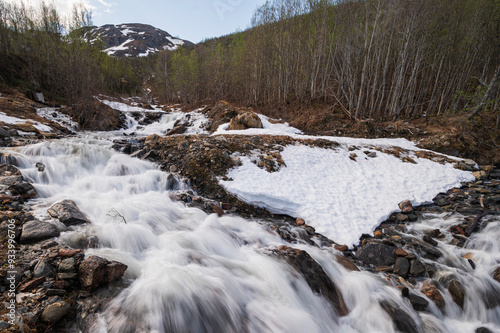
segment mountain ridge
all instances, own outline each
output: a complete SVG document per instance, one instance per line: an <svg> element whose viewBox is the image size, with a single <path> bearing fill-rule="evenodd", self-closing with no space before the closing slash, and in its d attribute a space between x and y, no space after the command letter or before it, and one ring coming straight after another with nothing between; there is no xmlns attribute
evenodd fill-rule
<svg viewBox="0 0 500 333"><path fill-rule="evenodd" d="M99 27L95 26L91 27L84 34L84 38L92 43L103 42L103 51L109 55L117 57L144 57L163 50L174 50L180 47L195 45L189 41L175 37L163 30L147 24L135 23L127 23L123 24L107 24Z"/></svg>

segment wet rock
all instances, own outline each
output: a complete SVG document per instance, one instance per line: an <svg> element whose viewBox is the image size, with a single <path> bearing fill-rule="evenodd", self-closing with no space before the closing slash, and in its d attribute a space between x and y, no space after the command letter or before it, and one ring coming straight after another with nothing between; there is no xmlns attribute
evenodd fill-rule
<svg viewBox="0 0 500 333"><path fill-rule="evenodd" d="M83 261L80 265L78 270L80 283L82 288L92 290L97 288L100 286L105 285L114 280L121 278L126 270L128 266L114 261L110 262L106 259L95 256L91 256Z"/></svg>
<svg viewBox="0 0 500 333"><path fill-rule="evenodd" d="M71 309L70 304L64 301L60 301L52 304L46 307L43 312L41 318L44 322L51 324L58 322L60 320L70 312Z"/></svg>
<svg viewBox="0 0 500 333"><path fill-rule="evenodd" d="M230 124L228 128L228 130L242 130L250 128L264 128L260 119L255 113L249 112L243 112L239 114L235 117L236 118L231 119Z"/></svg>
<svg viewBox="0 0 500 333"><path fill-rule="evenodd" d="M389 315L393 321L397 330L403 333L419 333L418 326L409 314L402 310L398 308L398 306L388 301L382 301L380 304L382 307Z"/></svg>
<svg viewBox="0 0 500 333"><path fill-rule="evenodd" d="M481 328L477 328L475 331L475 333L494 333L491 330L485 327L479 327Z"/></svg>
<svg viewBox="0 0 500 333"><path fill-rule="evenodd" d="M36 197L37 193L35 189L31 184L27 183L22 183L18 184L10 185L9 190L12 194L16 196L19 195L25 200L31 199Z"/></svg>
<svg viewBox="0 0 500 333"><path fill-rule="evenodd" d="M408 297L409 300L412 305L413 308L418 311L424 311L427 309L429 302L424 298L414 294L409 294Z"/></svg>
<svg viewBox="0 0 500 333"><path fill-rule="evenodd" d="M475 262L473 260L469 259L468 260L468 261L472 269L475 270L476 266Z"/></svg>
<svg viewBox="0 0 500 333"><path fill-rule="evenodd" d="M360 260L364 263L368 265L381 266L390 266L394 264L396 259L395 252L395 247L391 246L381 243L369 243L362 246L356 253Z"/></svg>
<svg viewBox="0 0 500 333"><path fill-rule="evenodd" d="M393 273L397 274L405 278L407 277L410 267L410 264L408 260L408 259L402 257L398 257L395 262L393 270Z"/></svg>
<svg viewBox="0 0 500 333"><path fill-rule="evenodd" d="M52 278L56 276L56 274L55 269L49 264L48 260L42 259L37 264L34 269L33 273L35 278L45 277L46 278Z"/></svg>
<svg viewBox="0 0 500 333"><path fill-rule="evenodd" d="M22 174L19 169L12 165L8 164L1 164L0 167L0 177L18 176L22 176Z"/></svg>
<svg viewBox="0 0 500 333"><path fill-rule="evenodd" d="M82 224L87 223L91 223L86 217L79 209L74 201L70 200L64 200L55 204L50 208L48 210L49 215L55 218L59 219L59 221L68 226Z"/></svg>
<svg viewBox="0 0 500 333"><path fill-rule="evenodd" d="M212 204L211 207L214 213L218 214L218 216L220 216L224 215L224 212L222 208L216 205Z"/></svg>
<svg viewBox="0 0 500 333"><path fill-rule="evenodd" d="M305 225L305 221L303 219L297 218L296 220L296 224L299 226L301 226Z"/></svg>
<svg viewBox="0 0 500 333"><path fill-rule="evenodd" d="M396 219L401 222L404 222L409 220L408 216L404 214L400 213L399 213L397 214L396 215Z"/></svg>
<svg viewBox="0 0 500 333"><path fill-rule="evenodd" d="M74 258L68 258L63 260L61 260L63 261L59 264L58 269L59 272L68 273L75 273L76 271L76 262Z"/></svg>
<svg viewBox="0 0 500 333"><path fill-rule="evenodd" d="M408 256L408 254L404 249L400 248L396 248L395 252L396 256L400 257L404 257Z"/></svg>
<svg viewBox="0 0 500 333"><path fill-rule="evenodd" d="M77 253L81 253L81 251L80 249L62 248L60 248L58 254L62 257L71 257L77 254Z"/></svg>
<svg viewBox="0 0 500 333"><path fill-rule="evenodd" d="M22 243L30 243L48 239L53 237L57 237L61 234L53 224L46 222L38 221L34 220L36 221L31 221L24 223L21 234L20 241Z"/></svg>
<svg viewBox="0 0 500 333"><path fill-rule="evenodd" d="M456 280L452 280L449 285L448 289L453 299L456 304L463 308L464 304L465 296L465 289L463 285L458 281Z"/></svg>
<svg viewBox="0 0 500 333"><path fill-rule="evenodd" d="M425 266L423 264L420 260L414 260L412 261L411 261L409 274L414 277L423 276L426 272Z"/></svg>
<svg viewBox="0 0 500 333"><path fill-rule="evenodd" d="M443 309L445 306L445 302L443 297L440 291L439 290L434 284L432 280L426 280L423 284L421 288L421 292L435 303L438 308Z"/></svg>
<svg viewBox="0 0 500 333"><path fill-rule="evenodd" d="M169 168L170 173L174 173L177 172L178 169L177 168L175 165L171 165Z"/></svg>
<svg viewBox="0 0 500 333"><path fill-rule="evenodd" d="M494 271L493 276L493 278L498 282L500 283L500 267L499 267Z"/></svg>
<svg viewBox="0 0 500 333"><path fill-rule="evenodd" d="M342 255L336 255L335 257L338 263L342 265L345 269L352 271L359 271L359 269L355 264L355 263L348 258Z"/></svg>
<svg viewBox="0 0 500 333"><path fill-rule="evenodd" d="M177 177L172 174L169 174L167 178L167 182L166 186L167 190L172 191L179 190L180 188L180 184L177 178Z"/></svg>
<svg viewBox="0 0 500 333"><path fill-rule="evenodd" d="M411 201L409 200L405 200L407 201L400 202L398 205L399 207L403 213L409 213L413 211L413 207Z"/></svg>
<svg viewBox="0 0 500 333"><path fill-rule="evenodd" d="M23 284L17 288L18 293L19 292L23 292L30 291L37 287L43 283L45 282L46 278L42 276L43 277L36 278Z"/></svg>
<svg viewBox="0 0 500 333"><path fill-rule="evenodd" d="M36 163L35 167L36 165L36 167L39 172L43 172L45 169L46 168L44 164L40 162L39 162L37 163Z"/></svg>
<svg viewBox="0 0 500 333"><path fill-rule="evenodd" d="M277 250L273 250L274 254L284 259L297 271L302 275L309 286L312 290L328 299L341 317L347 315L348 311L342 295L335 284L330 279L321 266L305 251L284 246L282 246Z"/></svg>
<svg viewBox="0 0 500 333"><path fill-rule="evenodd" d="M428 235L424 235L423 238L424 241L432 245L433 246L437 246L438 244L437 242Z"/></svg>

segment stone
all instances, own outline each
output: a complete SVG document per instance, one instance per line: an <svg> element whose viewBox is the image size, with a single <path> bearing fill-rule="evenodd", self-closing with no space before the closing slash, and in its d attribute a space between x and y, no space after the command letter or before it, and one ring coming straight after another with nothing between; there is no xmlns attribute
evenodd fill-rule
<svg viewBox="0 0 500 333"><path fill-rule="evenodd" d="M54 225L48 222L44 222L35 220L24 223L21 234L20 241L22 243L29 243L36 242L59 236L61 234Z"/></svg>
<svg viewBox="0 0 500 333"><path fill-rule="evenodd" d="M76 271L76 262L74 258L68 258L63 260L62 260L58 267L58 271L64 273L75 273Z"/></svg>
<svg viewBox="0 0 500 333"><path fill-rule="evenodd" d="M425 280L421 288L421 292L435 303L438 308L443 309L445 306L445 302L443 297L441 293L437 287L435 285L432 280Z"/></svg>
<svg viewBox="0 0 500 333"><path fill-rule="evenodd" d="M160 136L155 134L153 134L146 137L145 142L146 145L153 144L154 144L160 140Z"/></svg>
<svg viewBox="0 0 500 333"><path fill-rule="evenodd" d="M462 162L467 165L471 167L475 167L477 163L474 160L470 159L464 159Z"/></svg>
<svg viewBox="0 0 500 333"><path fill-rule="evenodd" d="M74 280L78 278L78 274L76 273L58 273L57 275L57 279L60 280Z"/></svg>
<svg viewBox="0 0 500 333"><path fill-rule="evenodd" d="M296 220L296 224L299 226L301 226L305 225L305 221L303 219L297 218Z"/></svg>
<svg viewBox="0 0 500 333"><path fill-rule="evenodd" d="M408 274L410 268L410 264L407 258L399 257L396 260L396 261L393 268L393 273L397 274L404 278L405 278L409 275Z"/></svg>
<svg viewBox="0 0 500 333"><path fill-rule="evenodd" d="M116 261L110 262L106 259L95 256L91 256L83 261L78 268L80 285L84 289L93 290L101 286L105 285L114 280L116 280L122 277L128 267L125 265Z"/></svg>
<svg viewBox="0 0 500 333"><path fill-rule="evenodd" d="M348 246L346 245L336 245L338 244L334 245L335 250L342 252L344 252L348 251Z"/></svg>
<svg viewBox="0 0 500 333"><path fill-rule="evenodd" d="M496 281L500 283L500 267L498 267L493 273L493 277Z"/></svg>
<svg viewBox="0 0 500 333"><path fill-rule="evenodd" d="M37 264L34 269L33 273L35 278L44 277L48 278L52 278L56 276L56 274L55 270L46 259L41 259Z"/></svg>
<svg viewBox="0 0 500 333"><path fill-rule="evenodd" d="M51 217L56 218L61 222L67 226L84 224L85 223L91 223L86 217L79 209L75 202L71 200L64 200L55 204L47 210Z"/></svg>
<svg viewBox="0 0 500 333"><path fill-rule="evenodd" d="M403 213L409 213L413 211L413 207L411 201L409 200L405 200L407 201L400 202L398 205L399 207Z"/></svg>
<svg viewBox="0 0 500 333"><path fill-rule="evenodd" d="M418 325L417 325L410 315L401 309L398 308L398 306L388 301L382 301L380 304L381 306L391 318L393 321L397 330L403 333L419 333Z"/></svg>
<svg viewBox="0 0 500 333"><path fill-rule="evenodd" d="M21 184L16 184L12 185L8 188L12 195L17 196L19 195L25 200L31 199L36 197L37 193L35 189L31 184L27 183L19 183Z"/></svg>
<svg viewBox="0 0 500 333"><path fill-rule="evenodd" d="M214 213L218 214L218 216L220 216L224 215L224 212L222 208L214 204L212 204L211 207Z"/></svg>
<svg viewBox="0 0 500 333"><path fill-rule="evenodd" d="M424 298L414 294L409 294L408 297L409 300L412 305L413 308L418 311L424 311L427 309L429 302Z"/></svg>
<svg viewBox="0 0 500 333"><path fill-rule="evenodd" d="M491 330L485 327L480 327L476 329L475 332L476 333L494 333Z"/></svg>
<svg viewBox="0 0 500 333"><path fill-rule="evenodd" d="M10 186L24 182L23 181L23 176L21 175L14 175L12 176L1 176L0 179L0 185Z"/></svg>
<svg viewBox="0 0 500 333"><path fill-rule="evenodd" d="M62 257L71 257L78 253L82 252L81 251L80 249L64 248L60 248L58 254Z"/></svg>
<svg viewBox="0 0 500 333"><path fill-rule="evenodd" d="M424 235L423 238L424 241L432 245L433 246L437 246L438 244L437 242L428 235Z"/></svg>
<svg viewBox="0 0 500 333"><path fill-rule="evenodd" d="M414 277L423 276L426 272L425 266L423 264L420 260L413 260L412 262L411 260L409 275Z"/></svg>
<svg viewBox="0 0 500 333"><path fill-rule="evenodd" d="M16 167L12 165L8 164L1 164L0 167L0 177L17 176L22 176L22 174L20 170Z"/></svg>
<svg viewBox="0 0 500 333"><path fill-rule="evenodd" d="M356 266L354 262L353 262L348 258L343 255L335 255L336 261L340 264L346 269L350 271L360 271L358 267Z"/></svg>
<svg viewBox="0 0 500 333"><path fill-rule="evenodd" d="M485 171L477 171L472 173L472 175L475 177L476 181L482 180L488 177L488 173Z"/></svg>
<svg viewBox="0 0 500 333"><path fill-rule="evenodd" d="M178 172L177 171L177 167L175 165L171 165L169 168L169 172L172 173Z"/></svg>
<svg viewBox="0 0 500 333"><path fill-rule="evenodd" d="M395 252L396 256L400 257L404 257L408 256L408 254L404 249L400 248L396 248Z"/></svg>
<svg viewBox="0 0 500 333"><path fill-rule="evenodd" d="M333 306L341 317L349 314L341 292L332 280L328 276L318 262L317 262L305 251L284 246L282 246L278 249L273 251L275 255L286 260L297 272L301 274L313 292L321 295L327 299Z"/></svg>
<svg viewBox="0 0 500 333"><path fill-rule="evenodd" d="M249 112L243 112L239 114L235 117L236 118L231 119L230 124L228 128L228 130L244 130L250 128L264 128L260 119L255 113Z"/></svg>
<svg viewBox="0 0 500 333"><path fill-rule="evenodd" d="M37 162L35 166L36 166L36 167L39 172L43 172L45 169L45 165L42 163L41 162Z"/></svg>
<svg viewBox="0 0 500 333"><path fill-rule="evenodd" d="M58 322L60 320L70 312L71 309L70 304L64 301L60 301L52 304L46 307L43 312L41 318L44 322L51 324Z"/></svg>
<svg viewBox="0 0 500 333"><path fill-rule="evenodd" d="M401 222L404 222L409 220L408 216L404 214L400 213L397 213L396 215L396 219Z"/></svg>
<svg viewBox="0 0 500 333"><path fill-rule="evenodd" d="M356 253L356 254L365 264L377 266L392 266L395 262L395 247L391 246L381 243L369 243L362 246Z"/></svg>
<svg viewBox="0 0 500 333"><path fill-rule="evenodd" d="M463 285L458 281L456 280L452 280L449 285L448 289L453 299L456 304L463 308L464 304L465 296L465 289Z"/></svg>
<svg viewBox="0 0 500 333"><path fill-rule="evenodd" d="M44 283L46 279L43 275L42 277L36 278L25 283L24 283L20 286L17 289L18 292L23 292L30 291L37 287L43 283Z"/></svg>

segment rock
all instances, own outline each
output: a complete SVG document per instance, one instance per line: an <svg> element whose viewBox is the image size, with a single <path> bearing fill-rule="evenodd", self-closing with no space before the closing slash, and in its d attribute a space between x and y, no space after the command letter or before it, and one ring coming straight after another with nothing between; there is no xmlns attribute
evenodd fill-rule
<svg viewBox="0 0 500 333"><path fill-rule="evenodd" d="M12 194L16 196L19 195L25 200L31 199L36 197L37 193L35 189L31 184L27 183L22 183L18 184L15 184L10 186L8 189Z"/></svg>
<svg viewBox="0 0 500 333"><path fill-rule="evenodd" d="M359 268L348 258L342 255L335 255L335 257L338 263L342 265L345 269L352 271L359 271Z"/></svg>
<svg viewBox="0 0 500 333"><path fill-rule="evenodd" d="M413 207L411 201L409 200L405 200L407 201L400 202L398 205L399 207L403 213L409 213L413 211Z"/></svg>
<svg viewBox="0 0 500 333"><path fill-rule="evenodd" d="M494 333L491 330L485 327L480 327L476 329L475 332L476 333Z"/></svg>
<svg viewBox="0 0 500 333"><path fill-rule="evenodd" d="M43 163L39 162L37 163L35 164L37 165L35 165L37 169L39 172L43 172L45 169L45 165Z"/></svg>
<svg viewBox="0 0 500 333"><path fill-rule="evenodd" d="M154 144L160 140L160 136L156 135L157 134L153 134L146 137L145 142L146 145L153 144Z"/></svg>
<svg viewBox="0 0 500 333"><path fill-rule="evenodd" d="M305 225L305 221L303 219L297 218L296 220L296 224L299 226L301 226Z"/></svg>
<svg viewBox="0 0 500 333"><path fill-rule="evenodd" d="M298 272L302 275L312 291L323 296L328 299L341 317L349 314L342 295L335 284L330 279L321 266L305 251L284 246L282 246L277 250L273 250L274 254L284 259Z"/></svg>
<svg viewBox="0 0 500 333"><path fill-rule="evenodd" d="M25 283L24 283L20 286L17 289L18 292L23 292L30 291L45 282L46 278L47 277L41 276L43 277L36 278Z"/></svg>
<svg viewBox="0 0 500 333"><path fill-rule="evenodd" d="M409 294L408 297L409 300L412 305L413 308L418 311L424 311L426 310L429 303L427 300L422 297L419 296L414 294Z"/></svg>
<svg viewBox="0 0 500 333"><path fill-rule="evenodd" d="M69 258L62 260L58 267L58 271L64 273L75 273L76 271L76 267L75 269L76 263L76 262L74 258Z"/></svg>
<svg viewBox="0 0 500 333"><path fill-rule="evenodd" d="M172 191L179 190L180 188L180 184L176 176L172 174L169 174L167 178L167 182L166 186L167 190Z"/></svg>
<svg viewBox="0 0 500 333"><path fill-rule="evenodd" d="M19 169L12 165L8 164L1 164L0 167L0 177L17 176L22 176L22 174Z"/></svg>
<svg viewBox="0 0 500 333"><path fill-rule="evenodd" d="M428 235L424 235L423 238L424 241L432 245L433 246L437 246L438 244L437 242Z"/></svg>
<svg viewBox="0 0 500 333"><path fill-rule="evenodd" d="M470 159L464 159L462 162L467 165L471 167L475 167L477 163L474 160Z"/></svg>
<svg viewBox="0 0 500 333"><path fill-rule="evenodd" d="M60 233L54 225L48 222L43 222L35 220L24 223L21 234L20 241L22 243L27 243L36 242L54 237L59 237Z"/></svg>
<svg viewBox="0 0 500 333"><path fill-rule="evenodd" d="M482 180L488 177L488 173L485 171L476 171L478 172L473 172L473 176L475 177L476 181Z"/></svg>
<svg viewBox="0 0 500 333"><path fill-rule="evenodd" d="M79 209L74 201L70 200L64 200L55 204L50 208L48 210L49 215L55 218L59 219L59 221L68 226L82 224L87 223L91 223L86 217Z"/></svg>
<svg viewBox="0 0 500 333"><path fill-rule="evenodd" d="M452 280L449 285L448 289L453 299L456 304L463 308L464 304L465 296L465 289L462 284L458 281L456 280Z"/></svg>
<svg viewBox="0 0 500 333"><path fill-rule="evenodd" d="M177 172L177 167L175 165L171 165L169 168L170 173L174 173Z"/></svg>
<svg viewBox="0 0 500 333"><path fill-rule="evenodd" d="M396 256L400 257L404 257L408 256L408 254L404 249L400 248L396 248L395 252Z"/></svg>
<svg viewBox="0 0 500 333"><path fill-rule="evenodd" d="M83 261L80 265L78 270L79 274L79 280L82 288L92 290L107 284L112 281L121 278L128 267L121 263L115 262L117 261L110 262L106 259L95 256L91 256Z"/></svg>
<svg viewBox="0 0 500 333"><path fill-rule="evenodd" d="M13 185L18 184L23 182L23 176L21 175L15 175L11 176L1 176L0 179L0 185L10 186Z"/></svg>
<svg viewBox="0 0 500 333"><path fill-rule="evenodd" d="M68 303L64 301L60 301L52 304L46 307L42 314L41 319L45 322L52 324L57 322L70 312L71 307L70 307L69 303Z"/></svg>
<svg viewBox="0 0 500 333"><path fill-rule="evenodd" d="M411 261L409 274L414 277L423 276L426 272L425 266L423 264L420 260L414 260L412 261Z"/></svg>
<svg viewBox="0 0 500 333"><path fill-rule="evenodd" d="M34 269L33 273L35 278L45 277L46 278L52 278L56 276L56 274L55 270L46 259L41 259L37 264Z"/></svg>
<svg viewBox="0 0 500 333"><path fill-rule="evenodd" d="M231 119L230 124L228 128L228 130L244 130L250 128L264 128L260 119L255 113L249 112L243 112L239 114L235 117L236 118Z"/></svg>
<svg viewBox="0 0 500 333"><path fill-rule="evenodd" d="M414 321L411 316L404 311L400 309L395 305L388 301L382 301L380 304L385 311L387 312L394 322L395 326L397 330L403 333L419 333L418 325Z"/></svg>
<svg viewBox="0 0 500 333"><path fill-rule="evenodd" d="M344 252L348 251L348 246L346 245L336 245L334 246L335 250L342 252Z"/></svg>
<svg viewBox="0 0 500 333"><path fill-rule="evenodd" d="M393 272L395 274L397 274L404 278L405 278L409 275L408 274L410 268L410 264L408 260L408 259L402 257L398 257L394 265Z"/></svg>
<svg viewBox="0 0 500 333"><path fill-rule="evenodd" d="M78 253L82 252L81 251L80 249L62 248L60 248L58 254L62 257L71 257Z"/></svg>
<svg viewBox="0 0 500 333"><path fill-rule="evenodd" d="M498 267L493 273L493 277L496 281L500 283L500 267Z"/></svg>
<svg viewBox="0 0 500 333"><path fill-rule="evenodd" d="M400 213L397 213L396 215L396 219L401 222L404 222L409 220L408 216L404 214Z"/></svg>
<svg viewBox="0 0 500 333"><path fill-rule="evenodd" d="M369 243L363 246L355 253L365 264L377 266L392 266L395 262L395 247L391 246L381 243Z"/></svg>
<svg viewBox="0 0 500 333"><path fill-rule="evenodd" d="M443 297L441 293L437 287L434 284L432 280L426 280L423 284L421 288L421 292L434 302L438 308L443 309L445 306L445 302Z"/></svg>
<svg viewBox="0 0 500 333"><path fill-rule="evenodd" d="M216 205L212 204L211 207L214 213L218 214L218 216L220 216L224 215L224 212L222 208Z"/></svg>

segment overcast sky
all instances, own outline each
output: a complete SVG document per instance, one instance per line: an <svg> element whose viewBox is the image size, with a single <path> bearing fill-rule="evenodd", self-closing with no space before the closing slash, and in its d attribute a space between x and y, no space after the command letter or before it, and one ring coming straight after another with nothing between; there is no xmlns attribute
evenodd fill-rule
<svg viewBox="0 0 500 333"><path fill-rule="evenodd" d="M92 9L94 25L130 23L140 23L149 24L166 31L170 34L196 43L206 38L219 36L231 33L237 30L245 30L249 26L253 12L259 6L265 3L265 0L53 0L60 12L69 14L74 3L82 3ZM38 5L43 0L28 0L34 5ZM7 0L15 2L20 0Z"/></svg>

